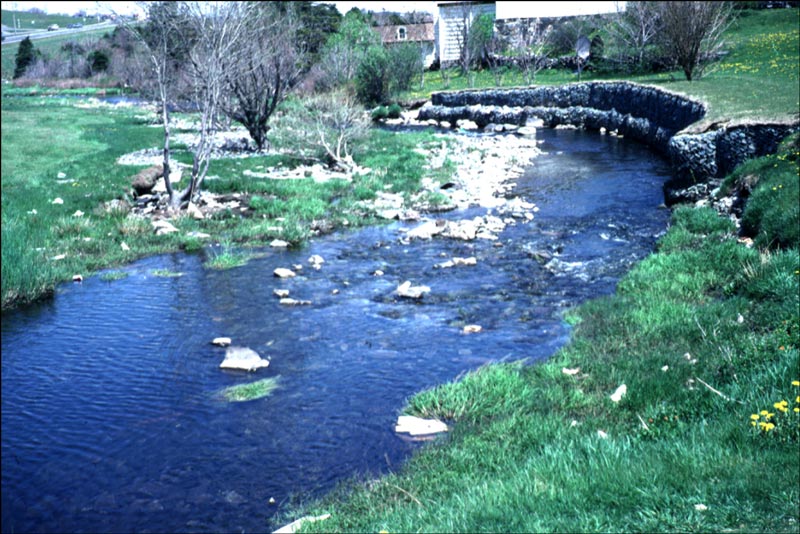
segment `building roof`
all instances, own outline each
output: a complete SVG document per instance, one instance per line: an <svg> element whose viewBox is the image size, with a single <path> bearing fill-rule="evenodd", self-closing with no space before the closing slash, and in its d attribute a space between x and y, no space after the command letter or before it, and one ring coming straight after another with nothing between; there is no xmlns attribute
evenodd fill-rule
<svg viewBox="0 0 800 534"><path fill-rule="evenodd" d="M372 28L381 35L381 39L383 43L416 42L432 42L435 40L434 33L434 23L424 23L422 24L392 25L388 26L380 26ZM406 38L402 39L398 38L400 28L404 28L406 33Z"/></svg>

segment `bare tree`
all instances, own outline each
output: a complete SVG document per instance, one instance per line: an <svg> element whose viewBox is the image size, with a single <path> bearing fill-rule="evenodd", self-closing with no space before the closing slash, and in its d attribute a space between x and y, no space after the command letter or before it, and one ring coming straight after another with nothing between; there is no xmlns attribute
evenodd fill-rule
<svg viewBox="0 0 800 534"><path fill-rule="evenodd" d="M550 26L544 28L541 22L538 18L531 21L526 21L520 29L520 33L515 42L516 54L519 66L528 85L535 83L536 75L546 65L547 53L552 27Z"/></svg>
<svg viewBox="0 0 800 534"><path fill-rule="evenodd" d="M279 2L256 3L248 28L248 34L243 41L244 46L237 61L230 70L228 80L233 98L224 110L227 115L245 126L260 151L267 142L268 123L277 106L297 83L301 74L303 54L297 45L296 35L299 28L298 20L294 15L291 4L282 7Z"/></svg>
<svg viewBox="0 0 800 534"><path fill-rule="evenodd" d="M642 1L631 1L626 3L624 10L618 6L616 20L607 26L609 32L618 43L622 53L627 55L632 53L636 65L641 67L644 63L648 50L652 48L659 33L660 25L659 11L654 3Z"/></svg>
<svg viewBox="0 0 800 534"><path fill-rule="evenodd" d="M186 2L182 7L185 18L195 37L189 53L189 68L193 90L193 101L199 108L200 121L197 144L192 147L193 157L191 178L187 187L172 198L171 204L176 208L184 202L191 202L202 186L210 163L214 135L217 129L217 120L227 94L229 74L236 71L249 34L246 30L254 9L254 3L232 2L201 2Z"/></svg>
<svg viewBox="0 0 800 534"><path fill-rule="evenodd" d="M340 90L315 97L306 103L312 114L316 129L317 139L317 144L322 147L335 168L345 171L353 170L355 166L350 150L350 146L352 142L364 136L369 127L369 120L367 114L363 108L350 93Z"/></svg>
<svg viewBox="0 0 800 534"><path fill-rule="evenodd" d="M730 2L704 1L663 1L656 4L662 27L661 34L664 48L672 59L681 67L688 81L701 77L709 63L718 56L724 44L722 36L732 21L733 7Z"/></svg>
<svg viewBox="0 0 800 534"><path fill-rule="evenodd" d="M171 2L152 2L140 4L147 13L147 24L141 27L134 26L129 23L124 23L125 32L139 44L147 59L145 67L152 76L130 78L142 83L138 89L146 94L153 93L158 102L159 113L164 133L162 153L162 161L165 184L170 204L173 205L175 196L170 178L170 146L171 134L169 116L169 110L177 95L178 83L181 75L182 57L186 52L187 37L183 31L178 4Z"/></svg>

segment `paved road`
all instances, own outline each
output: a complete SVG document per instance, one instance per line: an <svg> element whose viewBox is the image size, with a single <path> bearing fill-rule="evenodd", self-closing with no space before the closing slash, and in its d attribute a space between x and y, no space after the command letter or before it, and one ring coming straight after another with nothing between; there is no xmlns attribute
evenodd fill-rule
<svg viewBox="0 0 800 534"><path fill-rule="evenodd" d="M18 42L29 36L32 40L56 36L74 34L89 31L107 28L113 28L115 25L110 20L95 24L85 25L81 28L72 28L74 29L65 28L53 31L38 30L28 33L10 34L6 34L2 44Z"/></svg>

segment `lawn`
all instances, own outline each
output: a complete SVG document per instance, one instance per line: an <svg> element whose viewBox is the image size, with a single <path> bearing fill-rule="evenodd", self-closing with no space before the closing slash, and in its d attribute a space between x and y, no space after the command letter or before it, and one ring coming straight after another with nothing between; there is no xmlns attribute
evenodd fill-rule
<svg viewBox="0 0 800 534"><path fill-rule="evenodd" d="M681 71L621 77L615 75L584 71L580 77L581 81L620 79L654 85L705 101L709 104L709 112L703 123L737 120L797 120L800 107L800 68L798 64L798 51L800 47L800 9L740 10L738 19L732 24L725 36L730 52L701 79L687 83ZM496 86L494 76L487 70L471 74L472 78L461 75L457 69L451 69L445 82L441 72L426 73L424 86L403 95L402 99L426 98L431 92ZM554 85L579 81L577 74L562 70L544 70L537 73L536 85ZM523 77L516 70L504 74L502 87L525 86Z"/></svg>

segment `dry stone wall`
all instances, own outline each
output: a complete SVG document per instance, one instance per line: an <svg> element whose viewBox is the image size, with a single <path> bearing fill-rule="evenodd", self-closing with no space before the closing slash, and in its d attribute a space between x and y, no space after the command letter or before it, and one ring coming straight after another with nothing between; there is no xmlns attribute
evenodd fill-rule
<svg viewBox="0 0 800 534"><path fill-rule="evenodd" d="M800 129L800 124L765 123L721 127L697 134L679 133L684 129L703 118L707 110L703 103L656 87L624 82L588 82L567 85L509 89L495 89L433 93L430 105L420 108L418 120L446 121L454 126L459 120L470 120L482 128L490 124L505 124L524 125L537 118L546 127L568 125L593 130L604 129L645 143L670 159L674 172L674 177L665 184L665 199L668 204L695 200L698 193L706 194L710 188L703 185L725 176L745 160L775 152L780 141L787 135Z"/></svg>

